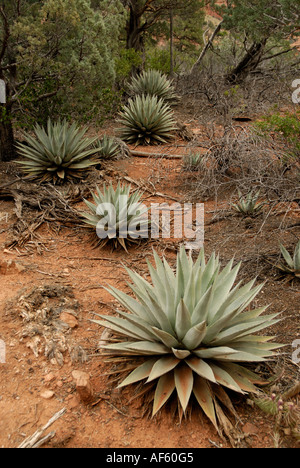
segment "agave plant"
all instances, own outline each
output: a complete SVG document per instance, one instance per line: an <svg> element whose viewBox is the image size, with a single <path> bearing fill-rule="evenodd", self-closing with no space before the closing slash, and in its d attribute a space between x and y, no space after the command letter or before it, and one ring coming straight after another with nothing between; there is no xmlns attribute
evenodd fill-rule
<svg viewBox="0 0 300 468"><path fill-rule="evenodd" d="M120 130L120 135L123 140L132 144L153 145L166 143L173 138L173 133L176 129L176 125L173 116L173 112L169 106L165 103L163 99L159 99L155 96L142 95L129 100L128 106L125 106L121 113L121 117L119 121L123 126Z"/></svg>
<svg viewBox="0 0 300 468"><path fill-rule="evenodd" d="M290 255L290 254L285 247L281 244L280 245L280 249L283 257L285 261L285 263L281 262L281 263L276 265L276 267L285 273L288 274L295 276L296 278L300 278L300 239L295 249L293 256Z"/></svg>
<svg viewBox="0 0 300 468"><path fill-rule="evenodd" d="M113 160L119 157L127 157L129 153L129 150L126 144L119 139L110 136L104 135L102 139L98 139L95 143L95 148L102 148L99 152L99 158L106 160Z"/></svg>
<svg viewBox="0 0 300 468"><path fill-rule="evenodd" d="M147 238L149 225L148 214L148 210L146 206L142 204L141 199L142 193L138 191L131 193L131 185L122 185L119 183L115 191L111 183L109 187L104 186L103 193L97 186L96 193L91 193L95 203L84 200L90 211L82 213L86 224L93 227L98 238L97 245L101 248L110 243L114 249L121 245L127 251L126 244L134 243L143 238Z"/></svg>
<svg viewBox="0 0 300 468"><path fill-rule="evenodd" d="M178 97L175 93L175 89L173 85L171 80L164 74L157 70L147 70L149 71L144 71L138 76L133 78L131 82L128 86L129 90L132 95L145 95L156 96L170 102L178 99Z"/></svg>
<svg viewBox="0 0 300 468"><path fill-rule="evenodd" d="M187 171L197 171L199 168L201 163L202 157L203 156L199 153L190 153L184 157L183 164L183 169Z"/></svg>
<svg viewBox="0 0 300 468"><path fill-rule="evenodd" d="M44 181L53 180L54 182L58 180L63 180L70 177L80 178L84 170L98 163L88 157L96 154L100 149L92 146L98 138L84 138L87 129L80 129L76 123L70 125L66 120L53 123L49 118L46 130L37 124L34 130L36 138L34 138L28 134L25 135L25 140L28 144L19 143L17 147L20 154L25 157L25 160L16 162L22 165L23 171L34 178L40 178Z"/></svg>
<svg viewBox="0 0 300 468"><path fill-rule="evenodd" d="M265 204L265 202L258 202L260 194L260 192L253 193L253 191L249 192L244 198L239 190L239 199L237 203L236 204L232 204L232 207L238 212L246 216L256 216L262 209Z"/></svg>
<svg viewBox="0 0 300 468"><path fill-rule="evenodd" d="M257 375L246 367L248 363L259 362L270 359L275 355L274 350L281 346L269 341L273 338L255 334L277 322L277 314L263 315L266 307L250 310L249 305L262 289L263 285L254 286L255 279L242 287L241 282L235 284L240 264L234 267L232 259L222 271L218 257L214 252L206 264L204 250L200 251L198 259L194 262L183 247L177 255L176 273L165 259L161 260L158 254L154 252L155 265L148 263L152 284L135 272L127 270L133 283L131 287L135 298L113 287L107 289L128 312L118 311L119 316L100 316L94 322L111 330L112 344L109 339L101 347L103 351L119 359L121 355L128 359L143 358L143 362L136 365L135 369L119 384L120 388L143 381L147 384L155 385L153 408L153 416L159 411L172 395L177 393L177 399L182 413L186 412L192 393L210 420L218 428L218 398L224 401L230 401L224 387L241 394L258 391L256 385L261 382Z"/></svg>

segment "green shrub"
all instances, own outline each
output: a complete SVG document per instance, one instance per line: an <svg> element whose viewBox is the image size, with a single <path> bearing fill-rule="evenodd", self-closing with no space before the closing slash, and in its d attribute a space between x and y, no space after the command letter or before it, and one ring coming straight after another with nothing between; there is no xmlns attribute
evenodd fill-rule
<svg viewBox="0 0 300 468"><path fill-rule="evenodd" d="M285 112L284 114L276 113L272 115L264 117L264 119L255 123L256 130L262 135L270 137L270 132L274 134L275 139L282 143L285 147L286 156L282 159L284 163L290 162L290 158L300 161L300 114L299 111L294 113L290 112Z"/></svg>

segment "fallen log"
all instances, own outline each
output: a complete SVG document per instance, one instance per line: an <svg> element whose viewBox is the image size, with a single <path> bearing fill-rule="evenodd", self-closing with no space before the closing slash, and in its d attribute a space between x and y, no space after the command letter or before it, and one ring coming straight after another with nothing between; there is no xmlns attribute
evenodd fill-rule
<svg viewBox="0 0 300 468"><path fill-rule="evenodd" d="M132 156L136 157L147 158L157 158L168 159L173 160L182 159L187 155L183 154L178 155L166 153L150 153L139 151L131 150L130 152Z"/></svg>

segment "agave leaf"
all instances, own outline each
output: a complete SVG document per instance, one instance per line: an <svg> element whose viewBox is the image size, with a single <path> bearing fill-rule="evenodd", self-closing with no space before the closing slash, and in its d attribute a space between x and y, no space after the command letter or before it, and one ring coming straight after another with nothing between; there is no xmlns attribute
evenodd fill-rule
<svg viewBox="0 0 300 468"><path fill-rule="evenodd" d="M289 268L294 269L294 264L293 260L291 256L285 247L281 244L280 246L281 252L285 260L289 267Z"/></svg>
<svg viewBox="0 0 300 468"><path fill-rule="evenodd" d="M220 366L218 366L214 363L211 363L211 367L213 371L215 378L218 383L235 391L236 392L240 393L244 393L237 383L231 376L227 371Z"/></svg>
<svg viewBox="0 0 300 468"><path fill-rule="evenodd" d="M258 389L253 384L247 377L247 373L244 368L237 364L231 363L222 363L222 366L225 371L232 377L239 387L240 388L245 392L250 393L258 393Z"/></svg>
<svg viewBox="0 0 300 468"><path fill-rule="evenodd" d="M181 341L189 330L190 330L191 326L191 318L190 313L187 308L183 300L182 298L178 306L176 314L176 321L175 326L176 334L179 340Z"/></svg>
<svg viewBox="0 0 300 468"><path fill-rule="evenodd" d="M132 372L130 374L117 388L121 388L132 384L145 379L148 378L154 365L156 361L156 359L150 359L138 367Z"/></svg>
<svg viewBox="0 0 300 468"><path fill-rule="evenodd" d="M240 420L240 419L228 395L221 385L212 385L211 387L215 400L219 400L231 413L231 414L235 416L236 420Z"/></svg>
<svg viewBox="0 0 300 468"><path fill-rule="evenodd" d="M254 333L261 330L266 328L279 322L279 320L273 320L280 314L275 314L268 316L259 318L255 320L233 326L219 333L217 337L211 341L211 345L220 346L224 344L232 342L235 339L239 337L240 338L249 334Z"/></svg>
<svg viewBox="0 0 300 468"><path fill-rule="evenodd" d="M216 259L215 253L213 253L210 258L200 278L199 279L199 285L197 285L197 288L201 298L207 290L211 285L212 284L217 273L218 267Z"/></svg>
<svg viewBox="0 0 300 468"><path fill-rule="evenodd" d="M197 357L194 356L186 360L186 364L197 374L201 377L205 378L207 380L215 383L216 381L214 374L209 364L201 359Z"/></svg>
<svg viewBox="0 0 300 468"><path fill-rule="evenodd" d="M166 331L171 334L174 332L174 331L167 316L165 312L160 305L153 291L147 291L148 296L150 300L150 302L148 299L148 305L152 313L158 322L160 326L159 328L160 328Z"/></svg>
<svg viewBox="0 0 300 468"><path fill-rule="evenodd" d="M129 330L129 327L125 328L109 322L105 320L103 320L93 319L92 322L104 327L112 330L118 334L122 336L127 337L125 336L135 339L140 339L140 337L136 334Z"/></svg>
<svg viewBox="0 0 300 468"><path fill-rule="evenodd" d="M225 328L229 322L232 328L235 324L243 323L247 322L246 317L245 318L241 315L240 315L250 302L256 297L261 288L259 285L257 288L249 292L242 296L229 306L223 313L223 317L208 326L204 344L213 343L214 337L217 337L220 332ZM261 313L265 311L267 307L266 307L250 312L254 316L260 312Z"/></svg>
<svg viewBox="0 0 300 468"><path fill-rule="evenodd" d="M193 311L193 310L195 306L196 295L195 288L195 276L194 269L190 269L190 276L188 281L185 287L185 293L183 299L183 300L187 307L187 309Z"/></svg>
<svg viewBox="0 0 300 468"><path fill-rule="evenodd" d="M192 313L191 322L193 326L197 325L199 322L206 321L208 316L210 305L213 298L214 291L213 286L212 284L199 300Z"/></svg>
<svg viewBox="0 0 300 468"><path fill-rule="evenodd" d="M165 304L166 300L166 293L164 285L164 283L162 283L161 278L158 273L153 267L147 258L147 263L148 267L151 277L153 285L155 289L160 303Z"/></svg>
<svg viewBox="0 0 300 468"><path fill-rule="evenodd" d="M193 388L193 392L200 406L206 415L213 424L216 429L219 430L216 418L214 403L214 399L213 394L208 383L204 379L199 376L195 376Z"/></svg>
<svg viewBox="0 0 300 468"><path fill-rule="evenodd" d="M248 297L247 295L254 286L256 279L252 280L242 287L240 282L236 285L228 295L221 306L218 311L214 316L214 324L219 319L223 317L225 313L227 314L231 311L238 310L242 304L247 303L247 298L251 297L252 292Z"/></svg>
<svg viewBox="0 0 300 468"><path fill-rule="evenodd" d="M138 352L140 352L144 355L145 354L161 355L169 353L169 349L160 343L147 341L139 341L141 342L131 343L127 344L127 349Z"/></svg>
<svg viewBox="0 0 300 468"><path fill-rule="evenodd" d="M171 373L161 376L158 381L156 388L154 399L152 416L154 416L162 407L167 401L170 397L175 389L175 385L174 374L172 371Z"/></svg>
<svg viewBox="0 0 300 468"><path fill-rule="evenodd" d="M167 356L165 357L160 358L162 359L157 360L152 369L147 381L147 383L159 378L163 375L167 374L171 371L177 366L180 361L180 360L173 356Z"/></svg>
<svg viewBox="0 0 300 468"><path fill-rule="evenodd" d="M118 314L122 316L125 320L131 323L140 329L145 335L146 338L146 335L151 342L151 340L155 341L157 337L157 335L150 329L149 324L148 322L138 316L132 314L128 314L119 310L117 310Z"/></svg>
<svg viewBox="0 0 300 468"><path fill-rule="evenodd" d="M26 157L26 158L39 163L43 165L47 165L51 164L51 162L48 157L47 157L41 153L41 150L37 151L34 150L34 149L22 144L18 144L17 147L18 151L21 155Z"/></svg>
<svg viewBox="0 0 300 468"><path fill-rule="evenodd" d="M266 353L259 355L257 354L259 353L251 353L251 349L247 349L246 351L240 351L236 350L236 353L233 355L224 355L219 357L218 360L220 362L233 361L237 363L240 362L262 362L266 361L267 354ZM274 356L274 353L271 354Z"/></svg>
<svg viewBox="0 0 300 468"><path fill-rule="evenodd" d="M161 344L147 341L141 341L135 342L131 342L115 343L104 346L101 348L114 352L118 352L122 355L126 355L145 356L169 354L169 350Z"/></svg>
<svg viewBox="0 0 300 468"><path fill-rule="evenodd" d="M182 340L182 342L188 350L192 350L196 348L201 344L204 337L205 337L206 333L207 326L206 325L206 321L204 321L200 323L189 329L188 331Z"/></svg>
<svg viewBox="0 0 300 468"><path fill-rule="evenodd" d="M179 359L181 360L185 360L187 357L191 355L191 352L189 350L181 349L172 348L172 351L175 356Z"/></svg>
<svg viewBox="0 0 300 468"><path fill-rule="evenodd" d="M222 284L215 288L213 299L210 305L210 308L208 316L208 321L209 323L213 321L216 314L224 301L224 297L228 296L230 290L231 290L241 266L239 263L233 270L224 277L222 274L223 272L219 275L218 282Z"/></svg>
<svg viewBox="0 0 300 468"><path fill-rule="evenodd" d="M202 359L207 359L222 360L220 359L227 357L225 356L230 356L231 360L235 360L235 356L238 352L236 350L225 346L221 346L219 347L215 347L199 349L193 351L195 355L201 358Z"/></svg>
<svg viewBox="0 0 300 468"><path fill-rule="evenodd" d="M111 285L109 288L103 288L112 294L112 296L120 302L124 307L130 311L135 315L143 319L151 325L155 326L159 326L158 322L155 319L141 303L132 297L126 294Z"/></svg>
<svg viewBox="0 0 300 468"><path fill-rule="evenodd" d="M299 242L297 244L294 254L294 268L296 272L300 272L300 239Z"/></svg>
<svg viewBox="0 0 300 468"><path fill-rule="evenodd" d="M155 334L164 345L170 349L174 347L175 348L180 346L180 344L176 338L172 335L170 333L166 332L155 327L152 327L151 329L154 334Z"/></svg>
<svg viewBox="0 0 300 468"><path fill-rule="evenodd" d="M191 271L191 264L189 261L184 247L182 246L180 249L179 256L180 270L182 271L183 285L183 289L184 291L187 287L190 281Z"/></svg>
<svg viewBox="0 0 300 468"><path fill-rule="evenodd" d="M57 171L57 174L59 178L64 179L65 177L65 171L63 170L59 170L61 171Z"/></svg>
<svg viewBox="0 0 300 468"><path fill-rule="evenodd" d="M129 334L134 335L137 339L154 341L153 334L149 333L145 327L136 322L138 321L130 320L132 318L126 316L127 321L118 317L100 315L100 317L110 324L116 325L117 326Z"/></svg>
<svg viewBox="0 0 300 468"><path fill-rule="evenodd" d="M184 413L185 412L193 389L193 384L194 380L193 373L190 367L185 365L181 366L177 366L174 371L175 383L176 388L179 400Z"/></svg>
<svg viewBox="0 0 300 468"><path fill-rule="evenodd" d="M73 164L73 163L67 166L68 169L86 169L99 163L96 161L85 160L84 162ZM65 167L64 163L63 166Z"/></svg>

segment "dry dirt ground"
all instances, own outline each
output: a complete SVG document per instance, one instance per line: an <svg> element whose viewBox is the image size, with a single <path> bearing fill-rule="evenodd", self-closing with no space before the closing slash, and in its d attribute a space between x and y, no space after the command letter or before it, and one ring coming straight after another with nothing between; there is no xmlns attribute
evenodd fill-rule
<svg viewBox="0 0 300 468"><path fill-rule="evenodd" d="M16 206L12 199L0 198L0 339L6 344L6 360L0 366L0 448L15 448L59 411L65 408L66 412L44 433L56 432L42 447L85 448L201 448L230 447L229 440L221 437L202 413L196 409L180 422L167 407L154 420L144 415L141 400L129 401L133 391L117 391L115 383L106 375L111 368L98 350L103 329L91 321L96 313L109 314L116 304L103 285L110 284L127 291L125 265L143 274L147 273L146 258L151 258L153 247L173 263L179 242L164 239L148 242L130 249L128 255L124 251L96 250L91 247L89 234L83 229L48 222L43 224L23 247L10 247L11 229L16 220ZM279 239L289 247L295 244L295 235L299 235L299 228L283 229L282 225L291 225L299 221L299 210L297 206L284 213L280 212L266 218L260 217L248 223L242 218L231 216L217 222L211 222L219 208L214 201L206 201L205 206L205 248L208 255L216 249L224 263L235 255L237 260L243 260L241 275L245 280L257 275L259 281L267 281L257 301L259 305L270 304L270 313L281 312L284 319L272 332L279 341L288 345L277 359L266 368L274 382L272 390L280 394L293 386L299 379L299 367L291 362L292 344L300 335L299 282L290 283L278 278L277 272L265 261L263 255L277 255ZM187 174L182 172L180 160L131 157L111 163L105 174L100 171L97 183L101 187L104 181L133 180L141 187L149 189L144 194L145 203L158 202L187 201L185 189ZM267 448L274 447L275 418L265 413L246 398L232 397L240 419L237 426L240 436L235 445ZM89 375L93 391L93 400L88 404L83 402L76 388L74 373L77 369ZM280 445L286 447L298 447L297 442L291 437L289 428L283 425L280 429ZM3 164L0 175L0 185L14 178L9 169ZM172 150L182 154L183 146ZM292 401L297 405L297 394ZM83 208L79 202L76 208Z"/></svg>

